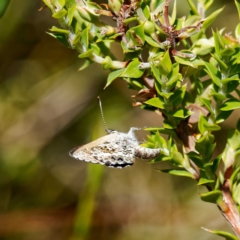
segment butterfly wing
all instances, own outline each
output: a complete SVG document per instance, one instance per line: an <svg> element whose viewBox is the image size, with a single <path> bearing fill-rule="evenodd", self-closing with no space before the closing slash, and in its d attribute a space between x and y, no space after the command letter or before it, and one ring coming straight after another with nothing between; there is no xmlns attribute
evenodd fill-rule
<svg viewBox="0 0 240 240"><path fill-rule="evenodd" d="M127 134L116 132L110 134L100 138L90 143L74 149L69 152L69 155L74 158L80 160L104 165L109 167L118 168L122 168L133 165L135 156L134 155L134 142L127 137Z"/></svg>

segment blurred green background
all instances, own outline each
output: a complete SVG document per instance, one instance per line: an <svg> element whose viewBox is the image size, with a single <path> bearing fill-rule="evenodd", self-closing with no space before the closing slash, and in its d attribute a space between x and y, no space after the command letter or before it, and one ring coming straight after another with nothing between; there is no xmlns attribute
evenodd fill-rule
<svg viewBox="0 0 240 240"><path fill-rule="evenodd" d="M134 167L121 170L111 169L74 160L68 156L68 152L74 147L88 142L105 134L96 97L101 96L106 121L109 128L127 132L131 126L141 127L161 125L161 119L155 114L132 107L131 95L136 92L128 90L125 82L117 80L111 86L103 90L108 73L96 64L81 72L77 71L81 64L81 60L77 58L78 53L64 46L45 33L53 25L58 26L48 10L38 11L44 4L39 0L0 0L0 119L0 239L8 240L12 239L37 240L60 239L118 240L201 239L220 239L201 230L201 226L212 229L230 230L216 206L201 202L198 195L205 190L196 186L194 181L161 173L155 169L167 167L165 163L153 165L142 161L137 161ZM226 32L233 31L239 19L233 1L216 1L214 8L226 5L224 12L212 26L219 29L226 27ZM233 114L223 126L223 130L218 133L218 139L224 139L227 130L232 127L236 118ZM188 8L185 0L178 0L178 14L188 13ZM146 135L143 133L138 136L140 140L146 139ZM112 51L121 56L115 47ZM224 143L220 143L219 151Z"/></svg>

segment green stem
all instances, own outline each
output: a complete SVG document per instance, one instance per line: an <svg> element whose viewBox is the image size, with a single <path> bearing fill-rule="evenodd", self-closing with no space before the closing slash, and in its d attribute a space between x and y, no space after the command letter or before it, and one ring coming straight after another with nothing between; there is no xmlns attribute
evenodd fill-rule
<svg viewBox="0 0 240 240"><path fill-rule="evenodd" d="M92 216L95 208L95 200L98 192L101 185L101 181L103 173L103 169L102 166L94 165L89 163L88 168L88 174L85 187L84 188L79 196L76 213L75 220L73 224L73 231L70 240L82 240L87 239L91 225Z"/></svg>

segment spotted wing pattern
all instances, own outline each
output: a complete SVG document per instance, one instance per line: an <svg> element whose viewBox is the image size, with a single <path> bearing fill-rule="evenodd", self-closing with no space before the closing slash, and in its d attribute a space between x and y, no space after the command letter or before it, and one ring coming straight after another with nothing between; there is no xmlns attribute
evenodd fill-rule
<svg viewBox="0 0 240 240"><path fill-rule="evenodd" d="M123 168L134 164L135 156L135 147L139 144L135 139L129 138L128 134L120 133L115 131L115 132L100 138L83 146L75 148L69 153L71 157L84 161L89 162L101 164L109 167L118 168Z"/></svg>

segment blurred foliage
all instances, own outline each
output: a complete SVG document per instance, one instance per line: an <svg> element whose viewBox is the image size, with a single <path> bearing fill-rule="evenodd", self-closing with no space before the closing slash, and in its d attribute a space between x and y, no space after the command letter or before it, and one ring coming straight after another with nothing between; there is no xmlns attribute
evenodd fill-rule
<svg viewBox="0 0 240 240"><path fill-rule="evenodd" d="M3 16L6 10L8 5L10 2L10 0L2 0L0 3L0 18Z"/></svg>
<svg viewBox="0 0 240 240"><path fill-rule="evenodd" d="M126 132L130 126L148 126L159 125L160 120L152 113L145 114L137 109L132 110L129 97L134 91L127 91L124 83L115 81L103 93L106 77L98 65L93 65L80 73L76 71L83 62L77 59L78 54L74 51L64 47L45 33L51 24L55 26L56 20L51 18L47 10L37 11L43 6L42 1L2 1L0 3L2 9L0 23L0 51L1 55L0 70L0 104L1 118L0 133L0 239L74 239L77 230L74 226L76 211L80 211L80 216L88 216L76 221L85 224L83 239L154 239L192 239L209 239L208 234L198 231L205 221L208 228L228 229L217 210L206 204L197 201L196 192L203 192L201 187L196 188L188 179L171 178L154 170L155 166L139 161L134 168L121 171L92 166L75 161L67 155L72 147L83 144L104 134L96 97L101 94L105 116L108 126ZM237 115L231 115L228 122L221 125L222 129L216 139L224 142L223 137L231 126L235 125ZM228 1L225 10L228 18L230 23L237 21L237 11ZM226 17L218 18L219 29L225 26ZM160 167L170 168L167 162ZM185 6L178 1L179 9ZM233 24L227 29L235 29ZM116 49L111 49L114 53L118 54ZM86 201L89 205L84 208ZM214 236L210 239L219 239Z"/></svg>

